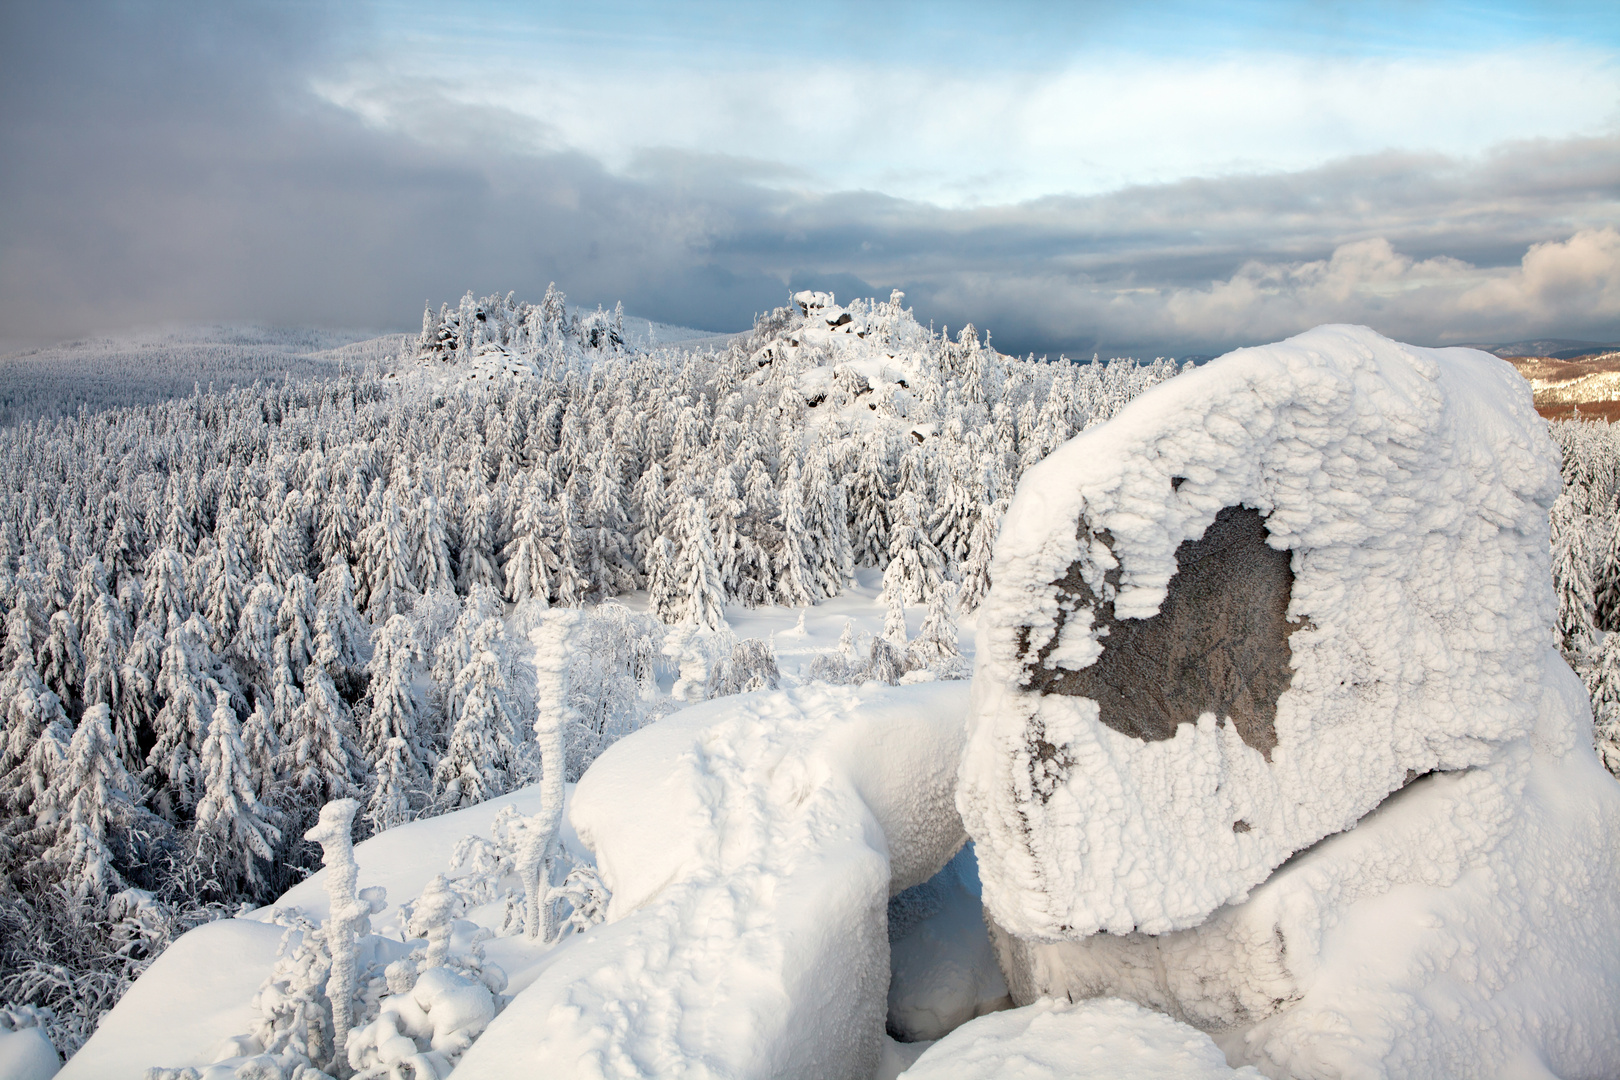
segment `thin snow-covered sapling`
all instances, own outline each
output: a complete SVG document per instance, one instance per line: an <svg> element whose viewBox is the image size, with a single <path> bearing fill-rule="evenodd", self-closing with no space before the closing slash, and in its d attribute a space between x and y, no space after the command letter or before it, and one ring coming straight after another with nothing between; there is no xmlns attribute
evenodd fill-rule
<svg viewBox="0 0 1620 1080"><path fill-rule="evenodd" d="M421 965L421 971L443 966L448 962L453 921L456 915L459 899L449 885L445 874L439 873L433 878L413 905L406 929L413 936L427 938L428 947Z"/></svg>
<svg viewBox="0 0 1620 1080"><path fill-rule="evenodd" d="M351 832L353 819L360 806L355 799L340 799L323 805L318 823L305 833L305 839L320 844L323 851L323 863L328 872L327 891L330 903L330 915L322 927L331 957L331 970L327 986L333 1021L333 1066L339 1067L353 1019L352 1005L358 982L358 939L369 931L369 916L382 908L380 890L368 889L363 897L357 890L358 866L353 855Z"/></svg>
<svg viewBox="0 0 1620 1080"><path fill-rule="evenodd" d="M581 615L577 610L561 609L547 612L530 636L534 646L538 713L535 721L536 743L541 761L541 808L532 823L522 868L526 899L528 936L550 942L557 932L555 907L544 894L550 890L554 846L563 811L565 770L563 729L568 717L567 690L567 642Z"/></svg>

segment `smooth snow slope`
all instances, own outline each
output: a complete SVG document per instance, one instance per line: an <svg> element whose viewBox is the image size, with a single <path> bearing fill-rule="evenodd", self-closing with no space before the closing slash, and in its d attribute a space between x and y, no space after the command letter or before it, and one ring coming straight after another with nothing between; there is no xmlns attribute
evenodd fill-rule
<svg viewBox="0 0 1620 1080"><path fill-rule="evenodd" d="M1250 1066L1234 1071L1209 1037L1168 1017L1124 1001L1104 999L1077 1003L1046 999L1019 1009L997 1013L963 1026L928 1049L902 1076L907 1080L1260 1080L1260 1074Z"/></svg>
<svg viewBox="0 0 1620 1080"><path fill-rule="evenodd" d="M615 744L591 767L578 789L570 815L614 895L608 921L562 952L486 1031L455 1071L458 1080L535 1075L570 1077L816 1077L822 1080L869 1080L882 1052L889 955L885 915L889 896L936 874L966 838L951 803L967 705L964 683L846 688L821 685L721 699L680 712Z"/></svg>
<svg viewBox="0 0 1620 1080"><path fill-rule="evenodd" d="M1197 925L1223 904L1237 903L1291 854L1354 823L1414 775L1487 765L1500 747L1527 737L1536 720L1551 622L1547 509L1558 490L1558 457L1523 380L1502 360L1468 349L1427 350L1399 344L1362 327L1328 326L1267 347L1239 350L1150 390L1109 421L1071 440L1024 476L997 543L992 590L982 614L969 743L957 803L977 842L986 905L1008 933L1036 940L1078 939L1094 933L1163 932ZM1057 580L1074 569L1126 619L1154 617L1176 568L1177 545L1201 537L1222 508L1243 505L1265 514L1270 546L1290 551L1294 578L1288 616L1306 623L1292 635L1292 682L1278 702L1270 761L1210 712L1161 741L1141 741L1104 725L1091 698L1036 694L1023 685L1039 651L1058 635L1053 662L1081 670L1106 649L1085 609L1061 613Z"/></svg>

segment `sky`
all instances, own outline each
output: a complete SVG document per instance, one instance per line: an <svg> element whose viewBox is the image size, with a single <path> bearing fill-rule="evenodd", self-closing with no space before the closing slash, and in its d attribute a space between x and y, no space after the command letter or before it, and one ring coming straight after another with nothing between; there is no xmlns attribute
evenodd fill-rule
<svg viewBox="0 0 1620 1080"><path fill-rule="evenodd" d="M899 288L924 322L989 331L998 349L1041 354L1209 354L1344 320L1425 345L1552 338L1620 341L1620 5L1609 3L928 3L515 3L159 3L0 4L0 282L0 342L35 342L169 322L234 321L401 330L468 290L537 299L553 280L575 301L710 330L738 330L801 287L881 297Z"/></svg>

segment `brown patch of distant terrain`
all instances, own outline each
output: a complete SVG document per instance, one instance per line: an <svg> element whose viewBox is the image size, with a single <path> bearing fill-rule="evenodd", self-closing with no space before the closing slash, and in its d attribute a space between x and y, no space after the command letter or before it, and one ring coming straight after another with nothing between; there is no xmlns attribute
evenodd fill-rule
<svg viewBox="0 0 1620 1080"><path fill-rule="evenodd" d="M1547 357L1514 357L1506 359L1531 383L1537 412L1549 419L1567 419L1576 418L1620 422L1620 351L1609 351L1570 359Z"/></svg>

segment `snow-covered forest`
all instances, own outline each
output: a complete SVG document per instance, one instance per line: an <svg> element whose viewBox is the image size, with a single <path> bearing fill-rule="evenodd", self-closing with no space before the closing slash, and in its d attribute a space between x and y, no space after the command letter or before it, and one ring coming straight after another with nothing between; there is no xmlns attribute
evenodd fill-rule
<svg viewBox="0 0 1620 1080"><path fill-rule="evenodd" d="M1558 628L1561 652L1585 683L1592 700L1597 746L1606 768L1620 778L1620 428L1607 422L1557 421L1549 425L1562 453L1563 492L1551 511L1553 572L1558 605Z"/></svg>
<svg viewBox="0 0 1620 1080"><path fill-rule="evenodd" d="M320 849L303 836L329 801L357 798L355 836L489 799L537 779L535 658L526 634L548 607L583 608L566 657L566 778L575 780L608 743L683 704L789 680L898 682L914 670L959 677L955 622L983 599L998 524L1020 474L1067 439L1178 370L1173 362L1056 363L999 355L970 326L953 335L919 325L894 297L839 306L829 294L802 293L721 349L627 344L622 317L599 311L576 316L554 289L537 305L494 296L425 313L421 337L401 354L325 376L204 391L166 401L24 421L0 432L0 582L5 622L0 668L0 792L6 823L0 838L0 1000L15 1011L48 1007L53 1041L70 1054L135 977L185 928L275 897L319 864ZM841 594L860 567L882 570L883 634L845 642L797 672L779 672L768 640L737 640L724 619L726 605L805 607ZM1601 499L1612 518L1617 484L1610 442ZM907 640L906 605L928 609L920 631ZM1600 591L1587 620L1613 617Z"/></svg>

